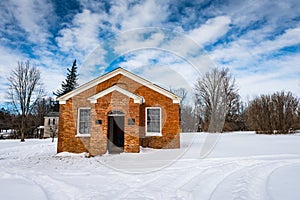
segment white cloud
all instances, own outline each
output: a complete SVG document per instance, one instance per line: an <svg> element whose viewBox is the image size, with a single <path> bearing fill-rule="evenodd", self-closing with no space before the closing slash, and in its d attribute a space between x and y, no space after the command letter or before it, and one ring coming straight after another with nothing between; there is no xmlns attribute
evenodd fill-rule
<svg viewBox="0 0 300 200"><path fill-rule="evenodd" d="M25 30L25 34L27 34L29 42L38 43L46 43L48 38L52 35L48 32L49 23L49 19L51 19L51 15L53 11L52 5L46 1L42 0L42 1L27 0L29 1L10 0L11 6L10 12L13 12L13 16L15 17L19 24L21 28Z"/></svg>
<svg viewBox="0 0 300 200"><path fill-rule="evenodd" d="M239 79L239 78L236 79L239 85L239 92L241 96L243 101L251 100L252 99L257 96L264 94L271 94L278 91L290 91L295 94L299 94L299 80L295 79L284 79L286 78L278 79L280 78L269 79L267 76L261 75L254 76L250 76L243 79Z"/></svg>
<svg viewBox="0 0 300 200"><path fill-rule="evenodd" d="M97 46L99 47L94 48L82 61L78 68L79 77L79 84L82 84L91 80L94 78L103 74L107 66L107 64L104 60L104 54L106 53L101 46Z"/></svg>
<svg viewBox="0 0 300 200"><path fill-rule="evenodd" d="M78 62L80 77L80 83L82 83L88 79L88 77L90 81L96 75L95 70L99 68L96 66L106 66L104 59L105 51L102 46L101 38L99 38L99 31L102 26L102 21L103 15L97 14L85 9L83 12L77 14L72 21L72 24L68 27L60 30L60 36L56 38L60 50L68 54L70 58L74 59L76 58ZM101 75L101 69L99 73Z"/></svg>
<svg viewBox="0 0 300 200"><path fill-rule="evenodd" d="M248 70L233 70L234 75L236 75L237 82L239 86L241 95L244 99L248 96L251 98L263 94L270 94L274 92L283 90L286 91L290 91L295 94L299 94L300 90L300 80L299 76L300 72L300 54L298 53L295 55L289 55L262 62L257 67L260 71L255 72L255 71L252 72Z"/></svg>
<svg viewBox="0 0 300 200"><path fill-rule="evenodd" d="M150 27L162 26L162 22L166 20L169 13L168 10L168 5L161 2L162 1L151 0L147 0L131 6L130 7L128 2L126 3L123 1L117 1L113 2L113 5L110 12L111 13L110 17L112 18L110 20L115 28L118 30L125 31L139 28Z"/></svg>
<svg viewBox="0 0 300 200"><path fill-rule="evenodd" d="M65 71L62 71L61 62L61 55L54 55L53 51L57 48L51 45L50 40L52 36L49 30L50 26L53 25L56 16L53 16L54 9L51 3L45 0L37 1L31 0L25 1L11 0L2 5L4 12L1 12L2 19L0 24L2 24L1 29L2 32L8 34L8 38L4 37L6 45L0 46L0 84L3 88L0 92L1 101L6 98L6 91L8 82L7 79L12 69L16 67L19 61L25 61L29 60L31 64L39 68L41 72L42 81L44 84L45 91L50 95L52 95L52 91L59 86L64 75ZM29 52L23 52L21 47L26 46L31 49L35 58L31 57Z"/></svg>
<svg viewBox="0 0 300 200"><path fill-rule="evenodd" d="M12 69L14 69L17 65L18 61L22 61L26 59L26 55L23 54L17 51L0 46L0 87L1 85L0 92L0 102L7 101L7 96L8 82L7 78L8 78L10 74Z"/></svg>
<svg viewBox="0 0 300 200"><path fill-rule="evenodd" d="M226 34L230 27L229 27L231 20L229 16L220 16L207 20L207 22L199 27L199 28L194 29L188 33L189 38L190 37L201 46L202 46L207 43L211 43L214 42L221 37Z"/></svg>
<svg viewBox="0 0 300 200"><path fill-rule="evenodd" d="M1 102L8 101L7 96L8 82L7 78L9 77L11 72L18 64L18 62L23 62L29 60L31 65L37 66L41 73L41 81L43 84L47 95L52 95L52 91L56 91L60 86L61 82L65 77L64 73L66 72L66 68L62 71L63 70L58 61L52 58L46 59L45 57L40 60L29 59L26 55L14 50L0 46L0 87L1 85L0 92L0 96ZM70 67L68 66L62 66L65 67Z"/></svg>
<svg viewBox="0 0 300 200"><path fill-rule="evenodd" d="M119 54L123 54L132 51L139 49L152 48L158 48L165 38L165 36L159 29L145 28L143 29L139 29L123 32L120 34L116 36L115 41L113 41L114 48L115 52ZM151 34L148 38L144 38L145 34Z"/></svg>
<svg viewBox="0 0 300 200"><path fill-rule="evenodd" d="M295 21L290 20L299 16L299 10L300 2L297 0L285 0L287 1L275 0L271 1L267 0L245 0L243 1L235 1L231 3L222 5L219 9L223 12L231 16L232 22L234 24L240 29L243 29L249 27L249 25L256 26L261 22L264 26L262 27L268 26L269 32L271 36L274 32L287 28L285 27L294 26Z"/></svg>
<svg viewBox="0 0 300 200"><path fill-rule="evenodd" d="M120 30L130 30L147 26L156 26L167 17L166 7L160 7L156 1L148 0L130 7L128 1L127 3L120 1L112 2L112 6L109 13L101 12L93 13L88 8L92 6L99 8L103 5L100 3L95 3L92 5L88 2L81 2L84 8L82 12L75 15L71 25L59 31L59 35L56 40L61 51L68 53L70 57L76 58L83 64L79 67L80 79L80 83L90 80L96 76L102 74L105 68L109 63L105 62L104 57L107 52L103 48L103 43L99 37L100 29L105 31L109 29L109 25L105 25L104 21L109 22L112 26L113 31ZM137 34L131 34L127 31L123 32L115 38L106 38L106 45L114 44L115 52L120 55L139 48L155 47L160 43L164 36L159 33L154 34L145 40ZM159 15L154 14L158 11L165 14Z"/></svg>
<svg viewBox="0 0 300 200"><path fill-rule="evenodd" d="M187 62L199 71L203 72L210 68L214 66L214 65L209 56L202 51L200 46L191 39L191 38L179 33L168 30L156 28L147 28L143 29L138 29L130 31L124 32L116 36L115 40L112 42L115 52L120 55L127 54L131 52L142 51L145 49L151 49L150 50L156 49L160 51L164 51L175 55L179 57ZM128 64L136 65L145 63L144 59L137 62L136 60ZM148 58L151 58L151 54L147 54ZM167 65L171 65L170 61ZM161 63L162 59L158 61ZM147 35L147 38L144 36Z"/></svg>
<svg viewBox="0 0 300 200"><path fill-rule="evenodd" d="M251 70L256 70L257 66L260 62L264 62L266 55L271 56L275 52L282 48L300 44L300 28L295 28L286 30L283 34L279 35L273 39L266 39L259 41L256 40L256 36L258 37L262 33L261 30L251 31L251 34L246 34L227 44L221 45L219 46L210 53L211 57L219 64L226 63L232 67L230 68L249 67L253 69ZM263 65L261 65L261 69L264 69Z"/></svg>
<svg viewBox="0 0 300 200"><path fill-rule="evenodd" d="M296 45L300 44L300 28L295 28L291 29L287 29L282 35L277 36L274 40L270 40L264 41L257 47L253 49L253 52L256 54L264 54L269 52L278 50L285 47Z"/></svg>
<svg viewBox="0 0 300 200"><path fill-rule="evenodd" d="M83 10L83 12L76 15L73 20L71 26L60 30L60 36L56 38L56 40L61 50L67 52L73 51L74 52L79 51L83 52L90 51L96 47L100 43L99 34L99 28L101 23L100 15L92 13L88 10Z"/></svg>
<svg viewBox="0 0 300 200"><path fill-rule="evenodd" d="M62 67L66 67L64 72L63 73L60 69L54 68L50 68L42 67L37 65L41 73L41 81L43 84L44 89L46 97L47 96L51 96L53 95L52 92L56 92L56 90L61 89L61 84L62 82L65 78L66 77L64 73L66 72L67 67L69 68L70 66L64 66Z"/></svg>

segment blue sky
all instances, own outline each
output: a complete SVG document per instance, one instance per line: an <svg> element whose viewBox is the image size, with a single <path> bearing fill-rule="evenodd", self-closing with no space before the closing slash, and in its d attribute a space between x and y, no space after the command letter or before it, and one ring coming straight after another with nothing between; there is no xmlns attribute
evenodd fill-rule
<svg viewBox="0 0 300 200"><path fill-rule="evenodd" d="M94 1L84 0L80 1L72 0L65 1L53 0L2 0L0 6L0 102L6 102L7 80L11 69L15 67L18 61L24 61L29 60L42 71L42 80L48 95L59 88L66 75L66 69L72 65L73 60L77 59L79 71L79 84L84 83L116 67L123 67L167 88L186 87L191 94L194 81L213 66L222 67L228 67L235 77L243 100L251 99L257 95L283 90L292 92L300 97L300 0L277 1L263 0L230 0L194 1L166 0Z"/></svg>

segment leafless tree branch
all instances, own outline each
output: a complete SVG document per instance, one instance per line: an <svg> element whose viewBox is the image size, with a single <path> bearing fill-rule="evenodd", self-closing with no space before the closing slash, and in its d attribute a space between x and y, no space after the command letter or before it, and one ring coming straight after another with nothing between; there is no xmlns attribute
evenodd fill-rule
<svg viewBox="0 0 300 200"><path fill-rule="evenodd" d="M42 97L43 93L43 88L41 83L41 79L40 72L35 66L31 66L29 61L24 62L19 62L16 68L12 70L10 76L8 77L9 85L8 95L15 111L21 116L20 132L21 134L21 141L24 141L25 137L24 131L25 133L26 118L32 111L38 100Z"/></svg>

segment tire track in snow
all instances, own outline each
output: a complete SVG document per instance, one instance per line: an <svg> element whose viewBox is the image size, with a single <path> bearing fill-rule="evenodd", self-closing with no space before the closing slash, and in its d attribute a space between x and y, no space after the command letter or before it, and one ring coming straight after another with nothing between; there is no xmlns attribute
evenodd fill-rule
<svg viewBox="0 0 300 200"><path fill-rule="evenodd" d="M22 198L28 198L29 200L29 195L31 200L37 199L39 200L48 199L47 192L47 191L43 190L45 189L38 184L37 184L33 181L15 173L11 173L5 170L1 170L0 175L0 184L3 184L3 181L6 185L8 183L7 187L11 187L16 189L21 186L23 188L24 188L24 184L26 184L25 188L28 190L18 191L17 196L14 196L16 194L10 194L11 192L10 190L6 191L1 191L1 197L4 198L4 197L8 198L20 198L18 196L22 195ZM10 197L7 197L6 193L10 193L7 195ZM31 192L35 192L32 195ZM29 190L30 192L27 191Z"/></svg>
<svg viewBox="0 0 300 200"><path fill-rule="evenodd" d="M217 183L223 180L225 176L226 176L234 171L235 171L240 169L244 167L239 163L234 160L229 162L226 158L226 163L215 165L211 163L207 165L212 165L197 174L176 190L177 198L182 199L209 199L211 192L215 189L216 183ZM218 162L224 162L224 160L218 160Z"/></svg>
<svg viewBox="0 0 300 200"><path fill-rule="evenodd" d="M75 200L85 200L92 199L91 194L89 190L82 192L82 190L63 181L55 179L55 178L48 176L50 175L32 174L28 174L27 172L26 176L22 176L26 179L29 179L43 189L47 195L48 199L59 200L64 200L68 199Z"/></svg>
<svg viewBox="0 0 300 200"><path fill-rule="evenodd" d="M293 166L296 166L300 164L300 159L297 160L295 161L296 160L292 160L295 162L286 163L288 164L279 167L273 170L270 174L267 180L266 185L266 193L268 197L268 199L272 200L273 198L274 200L273 194L272 196L272 192L271 195L268 187L270 183L270 177L272 177L272 176L276 171L281 169L281 168ZM296 194L295 197L297 196ZM277 197L276 199L278 199ZM299 198L299 195L298 196Z"/></svg>
<svg viewBox="0 0 300 200"><path fill-rule="evenodd" d="M136 187L129 187L127 191L126 191L121 195L117 198L123 199L127 199L136 196L140 193L142 193L150 199L154 199L158 198L162 199L179 198L186 198L186 194L191 192L189 191L176 190L184 185L188 184L197 177L203 178L203 174L209 177L216 171L223 168L230 169L236 169L237 164L230 161L226 161L225 163L219 164L214 163L212 168L210 165L213 163L209 163L201 162L204 160L200 160L197 167L200 170L188 170L184 169L180 170L176 169L164 169L170 172L163 172L161 176L156 176L150 180L144 182ZM147 193L148 192L144 189L147 188L151 191L160 191L155 194ZM170 196L166 196L166 192L168 194L173 194ZM186 190L192 189L190 188L186 188ZM207 164L209 166L202 166ZM211 175L211 171L214 171ZM215 160L212 162L216 162Z"/></svg>
<svg viewBox="0 0 300 200"><path fill-rule="evenodd" d="M211 194L210 199L234 199L243 200L254 199L252 200L268 199L269 197L266 186L269 178L273 171L279 168L289 164L288 162L280 160L281 161L260 161L259 163L251 165L252 166L247 166L239 170L233 172L227 176L220 182L218 184L215 189Z"/></svg>
<svg viewBox="0 0 300 200"><path fill-rule="evenodd" d="M43 172L44 173L33 171L35 170L27 170L30 168L27 168L25 173L20 173L19 169L11 168L6 173L11 175L15 175L18 174L18 176L22 179L33 183L37 186L44 192L47 199L52 200L64 200L68 199L73 200L84 200L95 199L95 195L93 199L93 196L94 192L88 189L83 192L82 193L82 188L79 188L68 183L66 181L60 180L54 177L61 175L59 174L54 174L48 175ZM98 194L97 194L98 197L102 195Z"/></svg>

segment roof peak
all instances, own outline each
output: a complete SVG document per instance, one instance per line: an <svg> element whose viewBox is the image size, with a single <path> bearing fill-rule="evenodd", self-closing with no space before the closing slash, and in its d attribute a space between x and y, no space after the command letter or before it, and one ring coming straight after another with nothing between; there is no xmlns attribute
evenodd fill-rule
<svg viewBox="0 0 300 200"><path fill-rule="evenodd" d="M151 89L164 95L172 99L174 103L179 103L181 99L180 97L165 89L161 87L156 85L149 81L125 69L121 67L119 67L107 73L106 73L99 77L82 85L70 92L56 99L58 100L60 104L65 104L68 99L84 91L101 83L119 74L121 74L124 76L150 88Z"/></svg>

